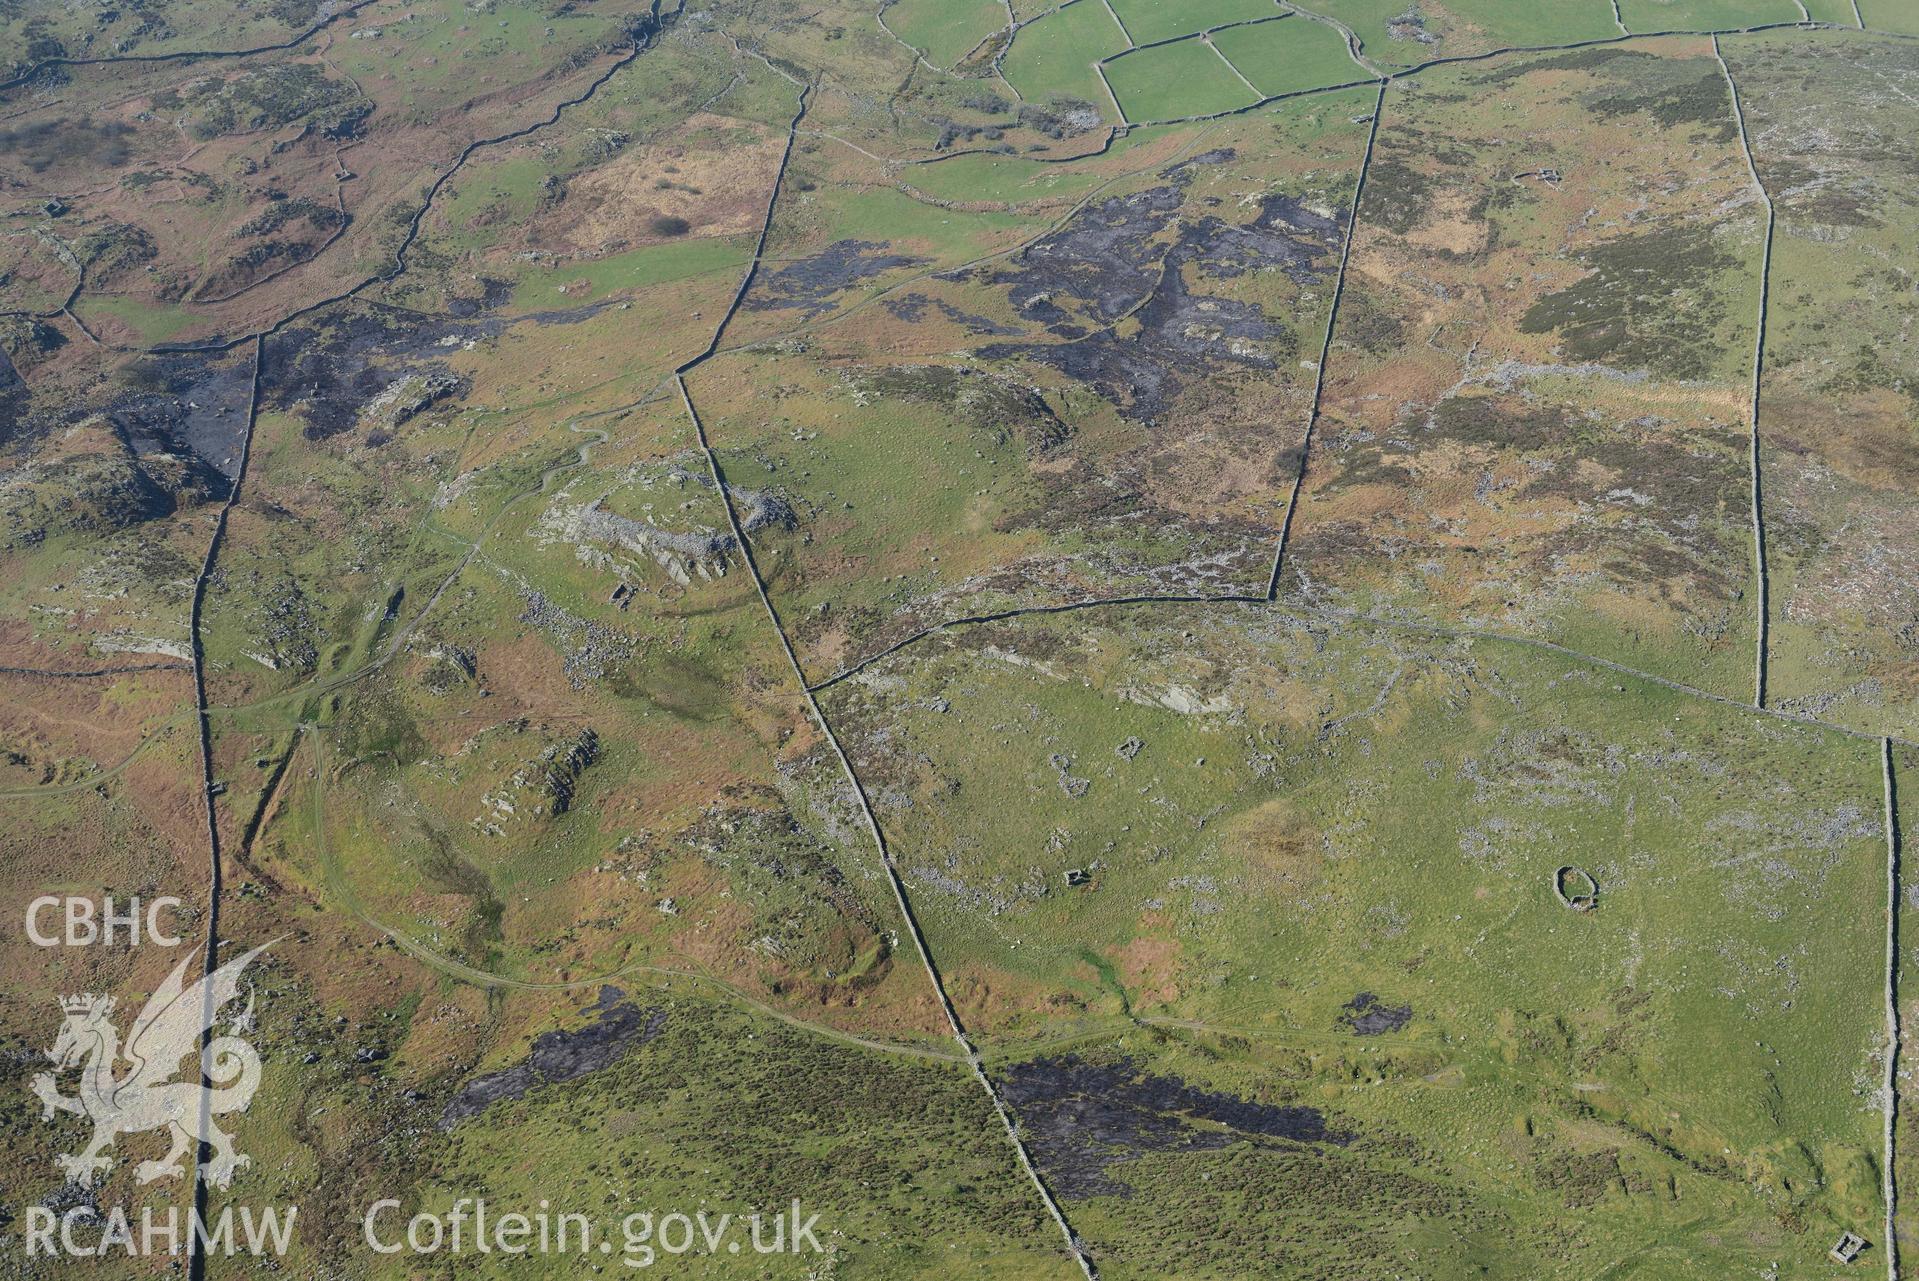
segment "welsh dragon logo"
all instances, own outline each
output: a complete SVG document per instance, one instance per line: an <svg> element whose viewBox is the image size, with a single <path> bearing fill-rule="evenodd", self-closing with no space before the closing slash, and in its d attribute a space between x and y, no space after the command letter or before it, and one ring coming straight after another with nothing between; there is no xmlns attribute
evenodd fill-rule
<svg viewBox="0 0 1919 1281"><path fill-rule="evenodd" d="M239 997L241 974L264 946L230 961L188 988L181 983L189 962L184 959L144 1006L123 1049L111 1016L116 1004L112 997L85 994L61 999L66 1017L49 1057L59 1072L81 1067L78 1097L60 1095L54 1072L37 1073L30 1085L50 1120L58 1110L88 1117L95 1127L90 1141L79 1154L61 1154L55 1162L71 1181L87 1187L112 1164L102 1153L122 1134L171 1129L171 1147L162 1159L142 1161L135 1172L140 1184L183 1174L183 1158L202 1133L214 1154L200 1174L213 1186L228 1187L235 1171L251 1162L211 1118L246 1111L258 1086L262 1064L255 1050L237 1033L251 1030L253 1005L250 989L246 1008L230 1023L227 1034L214 1036L200 1049L223 1007ZM177 1079L188 1056L193 1056L212 1085Z"/></svg>

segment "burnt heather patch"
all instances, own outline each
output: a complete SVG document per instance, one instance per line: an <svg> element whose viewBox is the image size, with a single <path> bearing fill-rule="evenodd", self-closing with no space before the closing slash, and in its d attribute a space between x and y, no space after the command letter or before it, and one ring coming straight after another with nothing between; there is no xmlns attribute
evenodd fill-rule
<svg viewBox="0 0 1919 1281"><path fill-rule="evenodd" d="M1131 1187L1115 1175L1114 1168L1150 1153L1217 1150L1242 1142L1266 1145L1278 1142L1347 1145L1355 1136L1329 1129L1323 1113L1313 1107L1266 1104L1193 1087L1173 1077L1150 1074L1129 1058L1101 1065L1071 1055L1038 1059L1012 1066L1002 1080L1006 1100L1019 1116L1037 1164L1063 1199L1132 1195Z"/></svg>

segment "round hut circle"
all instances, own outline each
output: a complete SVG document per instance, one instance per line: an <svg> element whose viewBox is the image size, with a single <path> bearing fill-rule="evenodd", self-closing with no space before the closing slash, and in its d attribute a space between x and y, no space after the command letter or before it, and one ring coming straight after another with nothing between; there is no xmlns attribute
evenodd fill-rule
<svg viewBox="0 0 1919 1281"><path fill-rule="evenodd" d="M1596 907L1599 889L1596 879L1589 873L1573 865L1562 865L1555 872L1552 879L1553 890L1562 905L1574 911L1589 912Z"/></svg>

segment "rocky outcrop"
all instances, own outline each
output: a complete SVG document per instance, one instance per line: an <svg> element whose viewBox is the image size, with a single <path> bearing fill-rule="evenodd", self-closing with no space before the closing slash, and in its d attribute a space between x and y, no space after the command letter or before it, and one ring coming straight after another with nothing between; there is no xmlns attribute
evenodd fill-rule
<svg viewBox="0 0 1919 1281"><path fill-rule="evenodd" d="M490 834L503 835L508 822L553 818L565 814L573 805L579 780L601 754L597 732L587 727L570 737L547 747L539 755L516 769L510 778L481 798L485 813L474 821L475 826Z"/></svg>

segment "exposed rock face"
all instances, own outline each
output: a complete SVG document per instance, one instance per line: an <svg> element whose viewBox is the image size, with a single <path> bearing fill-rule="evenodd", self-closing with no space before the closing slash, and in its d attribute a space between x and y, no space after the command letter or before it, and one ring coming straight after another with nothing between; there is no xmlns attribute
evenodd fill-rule
<svg viewBox="0 0 1919 1281"><path fill-rule="evenodd" d="M225 491L223 479L201 460L187 455L155 452L138 457L103 421L96 420L71 428L56 448L37 461L0 475L0 540L9 546L27 546L64 533L104 533L172 515L177 509L197 505Z"/></svg>
<svg viewBox="0 0 1919 1281"><path fill-rule="evenodd" d="M506 782L481 798L487 813L473 821L484 831L501 835L507 821L551 818L566 814L573 804L579 779L598 757L601 748L596 732L588 727L572 737L546 747L537 757L519 767Z"/></svg>
<svg viewBox="0 0 1919 1281"><path fill-rule="evenodd" d="M708 582L724 575L738 542L729 528L697 525L677 530L606 510L599 498L580 506L558 504L548 509L539 526L542 535L575 545L583 560L605 559L593 549L611 549L649 559L679 586L690 586L695 578ZM729 489L742 528L750 533L765 529L794 529L800 521L797 512L784 497L769 491ZM676 469L669 475L677 484L712 489L708 481Z"/></svg>
<svg viewBox="0 0 1919 1281"><path fill-rule="evenodd" d="M597 502L558 513L548 527L567 542L606 545L646 557L655 563L675 582L686 587L696 577L705 580L718 577L725 572L726 558L736 544L730 532L711 530L676 532L603 510Z"/></svg>
<svg viewBox="0 0 1919 1281"><path fill-rule="evenodd" d="M360 412L361 419L374 428L391 430L403 424L435 404L461 391L464 386L463 380L450 373L431 372L422 374L408 374L391 384L363 405Z"/></svg>
<svg viewBox="0 0 1919 1281"><path fill-rule="evenodd" d="M1061 420L1037 388L1003 377L973 369L940 365L905 365L859 370L846 376L856 404L866 405L877 399L896 398L911 403L933 406L967 424L1007 439L1018 438L1032 454L1042 454L1063 444L1072 436L1072 428Z"/></svg>
<svg viewBox="0 0 1919 1281"><path fill-rule="evenodd" d="M733 489L731 495L737 506L742 527L750 534L769 527L790 530L798 525L798 516L791 504L781 496L765 491Z"/></svg>
<svg viewBox="0 0 1919 1281"><path fill-rule="evenodd" d="M582 690L632 658L634 642L614 628L576 615L553 602L540 591L526 590L522 597L525 607L518 621L537 627L557 644L568 651L564 660L564 670L573 688Z"/></svg>

